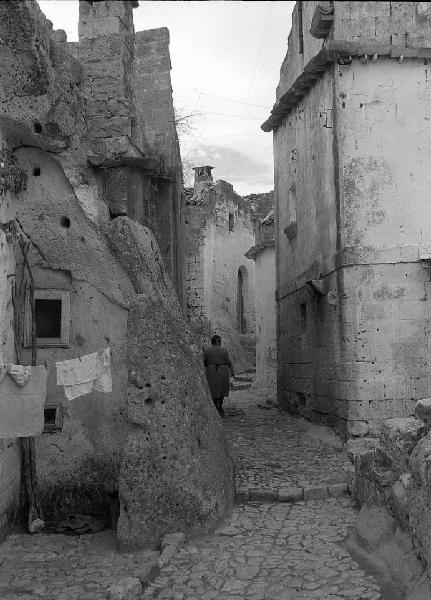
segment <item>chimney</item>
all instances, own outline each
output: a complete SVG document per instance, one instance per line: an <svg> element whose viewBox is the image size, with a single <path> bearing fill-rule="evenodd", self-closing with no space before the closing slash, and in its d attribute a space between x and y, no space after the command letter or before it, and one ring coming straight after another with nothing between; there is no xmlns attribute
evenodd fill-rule
<svg viewBox="0 0 431 600"><path fill-rule="evenodd" d="M205 188L211 186L213 182L213 178L211 172L214 167L213 166L205 165L206 166L194 167L193 169L195 173L194 180L194 187L195 193L198 189L200 190Z"/></svg>

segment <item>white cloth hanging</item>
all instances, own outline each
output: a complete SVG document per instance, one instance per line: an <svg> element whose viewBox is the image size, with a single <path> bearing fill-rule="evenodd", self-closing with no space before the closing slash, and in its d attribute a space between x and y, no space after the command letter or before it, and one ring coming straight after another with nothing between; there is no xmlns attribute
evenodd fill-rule
<svg viewBox="0 0 431 600"><path fill-rule="evenodd" d="M44 407L46 399L47 375L47 370L45 366L26 367L26 382L18 384L14 377L5 375L0 381L0 438L32 437L40 435L44 428Z"/></svg>
<svg viewBox="0 0 431 600"><path fill-rule="evenodd" d="M101 352L97 352L77 358L58 362L56 363L57 373L57 385L63 386L67 399L70 401L76 398L89 393L94 390L105 393L112 392L112 382L110 352L110 347Z"/></svg>

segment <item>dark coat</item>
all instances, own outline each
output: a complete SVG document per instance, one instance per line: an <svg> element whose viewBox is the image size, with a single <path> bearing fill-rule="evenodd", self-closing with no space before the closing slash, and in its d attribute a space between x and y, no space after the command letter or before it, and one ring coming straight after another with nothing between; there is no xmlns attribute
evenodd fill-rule
<svg viewBox="0 0 431 600"><path fill-rule="evenodd" d="M227 351L226 348L219 346L210 346L204 350L203 358L206 369L206 375L210 391L213 399L225 397L229 395L229 377L231 373L234 377L234 370Z"/></svg>

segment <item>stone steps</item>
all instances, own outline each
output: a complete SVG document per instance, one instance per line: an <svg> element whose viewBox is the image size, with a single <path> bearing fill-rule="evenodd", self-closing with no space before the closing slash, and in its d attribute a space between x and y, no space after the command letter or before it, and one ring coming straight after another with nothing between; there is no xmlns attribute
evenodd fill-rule
<svg viewBox="0 0 431 600"><path fill-rule="evenodd" d="M250 389L252 382L243 382L239 381L239 382L236 381L231 384L231 389L234 391L238 391L243 390Z"/></svg>
<svg viewBox="0 0 431 600"><path fill-rule="evenodd" d="M249 368L246 372L240 373L236 376L235 381L231 385L231 390L236 391L250 389L250 388L254 382L255 378L255 370Z"/></svg>
<svg viewBox="0 0 431 600"><path fill-rule="evenodd" d="M293 487L280 489L262 488L238 488L235 495L236 503L244 503L253 502L258 503L271 502L292 503L311 500L322 500L328 498L339 497L348 493L348 488L347 483L322 483L303 487Z"/></svg>
<svg viewBox="0 0 431 600"><path fill-rule="evenodd" d="M240 375L236 375L236 381L241 382L253 382L254 380L254 379L253 375L249 374L238 374Z"/></svg>

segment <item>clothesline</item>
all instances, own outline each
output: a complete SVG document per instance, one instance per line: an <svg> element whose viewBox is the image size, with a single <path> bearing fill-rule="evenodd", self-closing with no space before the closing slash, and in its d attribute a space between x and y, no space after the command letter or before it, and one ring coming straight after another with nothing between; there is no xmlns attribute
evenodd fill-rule
<svg viewBox="0 0 431 600"><path fill-rule="evenodd" d="M26 366L9 364L0 366L0 438L33 437L41 434L44 427L44 409L46 400L47 386L48 365ZM70 401L94 391L105 393L112 393L112 381L110 347L101 351L92 353L81 357L64 360L55 363L57 374L57 385L63 387L66 398Z"/></svg>
<svg viewBox="0 0 431 600"><path fill-rule="evenodd" d="M37 366L45 366L47 370L52 367L56 367L58 363L58 361L54 362L43 361L43 364ZM76 360L82 361L87 355L85 355L81 356L80 354L76 354L78 355L66 360L71 360L78 359ZM103 350L99 350L95 351L98 355L104 352L104 348ZM13 364L11 363L6 363L9 364ZM1 366L0 364L0 368L1 370ZM21 365L24 366L26 365Z"/></svg>

